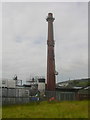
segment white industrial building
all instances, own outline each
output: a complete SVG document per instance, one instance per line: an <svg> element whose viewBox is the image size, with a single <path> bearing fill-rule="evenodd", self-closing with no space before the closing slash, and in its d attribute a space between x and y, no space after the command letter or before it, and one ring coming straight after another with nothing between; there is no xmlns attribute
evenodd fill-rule
<svg viewBox="0 0 90 120"><path fill-rule="evenodd" d="M2 87L5 88L15 88L16 86L16 81L12 79L2 79Z"/></svg>
<svg viewBox="0 0 90 120"><path fill-rule="evenodd" d="M17 85L17 81L12 79L2 79L2 87L5 88L16 88L18 86L19 88L19 85ZM35 87L36 83L38 85L38 90L41 91L45 91L45 79L43 78L38 78L38 81L36 82L36 81L33 83L29 83L25 85L29 85L33 86L34 85Z"/></svg>

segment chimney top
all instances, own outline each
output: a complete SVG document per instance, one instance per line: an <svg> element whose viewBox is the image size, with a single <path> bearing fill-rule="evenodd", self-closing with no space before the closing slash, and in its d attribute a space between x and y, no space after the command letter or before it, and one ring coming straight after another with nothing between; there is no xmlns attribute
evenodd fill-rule
<svg viewBox="0 0 90 120"><path fill-rule="evenodd" d="M48 13L48 15L46 19L48 21L49 21L53 22L55 19L54 17L53 19L53 14L52 13Z"/></svg>
<svg viewBox="0 0 90 120"><path fill-rule="evenodd" d="M48 16L52 17L54 15L52 13L48 13Z"/></svg>

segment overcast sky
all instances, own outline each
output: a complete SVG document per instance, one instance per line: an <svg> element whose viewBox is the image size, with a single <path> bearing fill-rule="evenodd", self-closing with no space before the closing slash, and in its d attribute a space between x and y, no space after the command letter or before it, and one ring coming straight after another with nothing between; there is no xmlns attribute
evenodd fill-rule
<svg viewBox="0 0 90 120"><path fill-rule="evenodd" d="M73 3L59 3L54 3L56 2L48 3L22 3L24 2L18 3L11 3L7 2L9 3L3 3L2 6L2 16L3 28L2 33L3 45L2 43L3 51L3 65L2 73L3 71L3 78L13 78L14 74L17 74L18 78L24 80L28 79L31 76L45 76L46 78L47 54L47 30L48 25L45 19L46 19L47 16L49 12L52 12L55 18L54 25L54 34L55 46L56 70L57 70L59 74L57 77L57 81L64 81L69 79L75 79L88 77L88 3L77 2Z"/></svg>

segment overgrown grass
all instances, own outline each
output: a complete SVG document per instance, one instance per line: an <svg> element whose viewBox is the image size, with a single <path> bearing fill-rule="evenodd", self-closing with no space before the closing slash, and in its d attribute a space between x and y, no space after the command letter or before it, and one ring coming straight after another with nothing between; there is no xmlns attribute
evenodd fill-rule
<svg viewBox="0 0 90 120"><path fill-rule="evenodd" d="M20 105L13 105L7 106L3 106L2 111L2 117L5 118L88 118L88 101L68 101L54 102L50 103L46 101L44 102L36 103L32 103Z"/></svg>

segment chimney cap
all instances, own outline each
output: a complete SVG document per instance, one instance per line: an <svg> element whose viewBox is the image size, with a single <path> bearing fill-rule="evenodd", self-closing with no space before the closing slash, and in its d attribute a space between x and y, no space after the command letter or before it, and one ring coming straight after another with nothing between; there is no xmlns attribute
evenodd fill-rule
<svg viewBox="0 0 90 120"><path fill-rule="evenodd" d="M48 16L53 16L53 14L52 13L48 13Z"/></svg>
<svg viewBox="0 0 90 120"><path fill-rule="evenodd" d="M52 23L55 19L54 17L53 19L53 14L52 13L48 13L48 15L46 19L46 21L51 21Z"/></svg>

